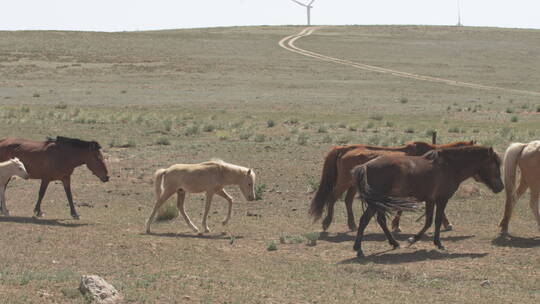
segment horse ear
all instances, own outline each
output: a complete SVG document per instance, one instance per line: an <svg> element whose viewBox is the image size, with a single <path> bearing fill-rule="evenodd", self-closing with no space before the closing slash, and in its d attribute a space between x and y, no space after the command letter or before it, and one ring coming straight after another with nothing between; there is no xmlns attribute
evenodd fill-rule
<svg viewBox="0 0 540 304"><path fill-rule="evenodd" d="M249 176L251 175L252 169L251 168L248 170L246 175Z"/></svg>
<svg viewBox="0 0 540 304"><path fill-rule="evenodd" d="M494 155L494 151L492 147L489 147L488 154L489 152L489 156L490 156Z"/></svg>

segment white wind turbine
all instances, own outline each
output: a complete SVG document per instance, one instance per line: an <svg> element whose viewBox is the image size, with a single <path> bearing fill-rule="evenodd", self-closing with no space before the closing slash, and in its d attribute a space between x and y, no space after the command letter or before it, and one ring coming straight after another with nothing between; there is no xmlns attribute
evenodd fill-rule
<svg viewBox="0 0 540 304"><path fill-rule="evenodd" d="M307 8L307 25L309 26L311 24L310 21L310 11L313 7L312 5L315 0L311 0L307 5L303 3L296 0L290 0L298 4Z"/></svg>

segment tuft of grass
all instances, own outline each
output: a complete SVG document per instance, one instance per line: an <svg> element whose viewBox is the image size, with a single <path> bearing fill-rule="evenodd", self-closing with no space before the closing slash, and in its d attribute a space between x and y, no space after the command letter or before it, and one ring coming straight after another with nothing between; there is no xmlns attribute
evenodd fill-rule
<svg viewBox="0 0 540 304"><path fill-rule="evenodd" d="M167 119L163 121L164 128L166 132L170 132L172 128L172 121L169 119Z"/></svg>
<svg viewBox="0 0 540 304"><path fill-rule="evenodd" d="M509 107L509 108L506 109L506 113L510 113L508 114L513 113L514 113L514 109Z"/></svg>
<svg viewBox="0 0 540 304"><path fill-rule="evenodd" d="M374 127L374 123L370 121L366 124L365 128L368 129L370 129Z"/></svg>
<svg viewBox="0 0 540 304"><path fill-rule="evenodd" d="M263 183L259 184L255 187L255 200L261 200L263 198L263 194L266 190L267 189L267 185Z"/></svg>
<svg viewBox="0 0 540 304"><path fill-rule="evenodd" d="M252 133L244 131L245 132L242 132L239 134L239 138L242 140L248 140L252 135Z"/></svg>
<svg viewBox="0 0 540 304"><path fill-rule="evenodd" d="M517 122L518 122L519 118L518 120L518 116L515 115L511 117L510 121L514 123Z"/></svg>
<svg viewBox="0 0 540 304"><path fill-rule="evenodd" d="M267 123L267 127L270 128L274 127L275 126L275 122L272 120L268 120Z"/></svg>
<svg viewBox="0 0 540 304"><path fill-rule="evenodd" d="M155 144L160 145L170 145L170 142L168 138L164 137L160 137L156 139Z"/></svg>
<svg viewBox="0 0 540 304"><path fill-rule="evenodd" d="M177 217L178 217L179 212L175 202L174 201L174 200L169 201L171 202L166 202L158 211L156 219L159 221L171 220Z"/></svg>
<svg viewBox="0 0 540 304"><path fill-rule="evenodd" d="M257 142L259 142L260 143L265 141L266 140L266 136L263 134L259 134L255 135L254 141Z"/></svg>
<svg viewBox="0 0 540 304"><path fill-rule="evenodd" d="M328 135L325 135L323 139L322 140L323 143L331 143L332 141L332 137Z"/></svg>
<svg viewBox="0 0 540 304"><path fill-rule="evenodd" d="M460 131L460 129L459 128L454 126L455 127L450 127L448 130L449 133L459 133Z"/></svg>
<svg viewBox="0 0 540 304"><path fill-rule="evenodd" d="M187 136L191 136L195 135L199 133L199 126L197 125L193 125L185 129L184 134Z"/></svg>
<svg viewBox="0 0 540 304"><path fill-rule="evenodd" d="M320 125L317 131L319 133L326 133L328 132L328 128L324 125Z"/></svg>
<svg viewBox="0 0 540 304"><path fill-rule="evenodd" d="M406 97L401 97L400 99L400 103L404 104L408 103L408 98Z"/></svg>
<svg viewBox="0 0 540 304"><path fill-rule="evenodd" d="M390 121L387 121L386 123L386 127L393 127L394 125L394 123Z"/></svg>
<svg viewBox="0 0 540 304"><path fill-rule="evenodd" d="M540 112L540 105L537 105L536 108L536 112Z"/></svg>
<svg viewBox="0 0 540 304"><path fill-rule="evenodd" d="M56 109L65 109L69 106L66 103L62 102L61 102L53 107Z"/></svg>
<svg viewBox="0 0 540 304"><path fill-rule="evenodd" d="M305 240L306 239L302 236L298 235L289 235L285 233L283 234L281 234L279 239L281 244L299 244L304 242Z"/></svg>
<svg viewBox="0 0 540 304"><path fill-rule="evenodd" d="M407 133L415 133L415 129L411 127L409 127L405 129L404 132Z"/></svg>
<svg viewBox="0 0 540 304"><path fill-rule="evenodd" d="M271 241L268 245L267 247L267 251L276 251L278 249L277 244L275 241Z"/></svg>
<svg viewBox="0 0 540 304"><path fill-rule="evenodd" d="M212 124L206 124L208 125L204 125L202 129L205 132L213 132L216 128L216 126Z"/></svg>
<svg viewBox="0 0 540 304"><path fill-rule="evenodd" d="M303 133L302 133L300 134L299 135L297 141L298 144L304 146L308 143L309 136L307 134Z"/></svg>
<svg viewBox="0 0 540 304"><path fill-rule="evenodd" d="M32 97L37 98L41 97L40 96L40 94L36 92L37 93L33 93Z"/></svg>
<svg viewBox="0 0 540 304"><path fill-rule="evenodd" d="M304 236L308 241L307 245L311 246L315 246L317 243L317 241L320 237L320 232L312 232L304 234Z"/></svg>

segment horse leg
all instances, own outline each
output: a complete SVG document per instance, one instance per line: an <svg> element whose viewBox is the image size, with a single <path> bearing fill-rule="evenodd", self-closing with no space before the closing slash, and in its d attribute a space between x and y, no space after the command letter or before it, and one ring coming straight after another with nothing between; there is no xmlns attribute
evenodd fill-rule
<svg viewBox="0 0 540 304"><path fill-rule="evenodd" d="M67 198L69 204L71 216L75 219L79 219L80 218L76 211L73 201L72 196L70 184L70 178L68 175L68 177L62 180L62 181Z"/></svg>
<svg viewBox="0 0 540 304"><path fill-rule="evenodd" d="M442 220L442 224L447 231L452 231L454 227L452 223L450 223L447 217L445 212L443 212Z"/></svg>
<svg viewBox="0 0 540 304"><path fill-rule="evenodd" d="M357 191L355 187L350 187L347 191L345 199L345 203L347 212L348 224L350 231L355 231L356 227L353 210L352 207L354 199L354 197Z"/></svg>
<svg viewBox="0 0 540 304"><path fill-rule="evenodd" d="M41 217L45 214L41 211L41 203L46 191L48 186L50 182L49 180L42 180L39 191L38 197L38 201L37 201L34 209L34 213L35 217Z"/></svg>
<svg viewBox="0 0 540 304"><path fill-rule="evenodd" d="M7 208L5 194L5 192L9 183L9 182L11 179L9 178L6 183L0 191L1 193L0 197L1 201L1 210L3 215L6 216L10 216L9 211Z"/></svg>
<svg viewBox="0 0 540 304"><path fill-rule="evenodd" d="M400 228L400 218L403 212L404 211L398 211L396 215L392 221L391 225L392 227L392 231L397 233L402 231Z"/></svg>
<svg viewBox="0 0 540 304"><path fill-rule="evenodd" d="M203 215L202 226L204 228L204 232L206 233L210 232L210 230L207 224L207 218L210 210L211 202L214 192L212 192L208 191L207 193L206 191L206 201L205 210Z"/></svg>
<svg viewBox="0 0 540 304"><path fill-rule="evenodd" d="M361 218L360 220L357 234L353 248L357 253L357 257L363 259L364 255L361 248L361 244L363 236L365 229L369 223L369 222L376 212L373 208L368 206Z"/></svg>
<svg viewBox="0 0 540 304"><path fill-rule="evenodd" d="M440 230L444 215L444 211L448 201L446 200L442 200L444 201L437 201L437 206L435 221L434 243L440 250L444 250L446 249L442 244L440 240Z"/></svg>
<svg viewBox="0 0 540 304"><path fill-rule="evenodd" d="M515 196L507 195L505 206L505 210L503 218L499 225L501 228L501 235L508 235L508 228L509 224L513 211L513 209L517 203L519 199L524 193L527 189L529 187L522 176L518 189L516 191Z"/></svg>
<svg viewBox="0 0 540 304"><path fill-rule="evenodd" d="M392 234L389 230L387 226L386 215L383 213L378 212L377 215L377 221L379 225L382 229L386 236L386 237L390 244L395 249L400 247L399 243L396 241Z"/></svg>
<svg viewBox="0 0 540 304"><path fill-rule="evenodd" d="M189 227L196 233L198 233L199 229L195 226L187 214L185 210L185 205L184 205L186 194L186 192L182 190L178 190L177 193L177 208Z"/></svg>
<svg viewBox="0 0 540 304"><path fill-rule="evenodd" d="M531 211L533 214L537 222L537 225L540 232L540 222L539 203L539 197L540 187L536 187L536 188L531 187L530 200L530 205Z"/></svg>
<svg viewBox="0 0 540 304"><path fill-rule="evenodd" d="M228 210L227 215L223 222L222 223L223 225L227 225L231 217L233 200L231 196L223 189L219 190L221 191L216 192L216 194L224 198L228 201Z"/></svg>
<svg viewBox="0 0 540 304"><path fill-rule="evenodd" d="M164 190L156 201L156 202L152 211L150 215L145 224L145 229L147 234L151 233L150 232L150 226L153 221L155 216L162 205L173 195L175 191L172 191L168 189L164 189Z"/></svg>
<svg viewBox="0 0 540 304"><path fill-rule="evenodd" d="M424 227L415 235L414 236L409 238L408 240L411 245L421 239L421 238L429 228L432 224L433 220L434 202L426 202L426 217L425 215L426 221Z"/></svg>

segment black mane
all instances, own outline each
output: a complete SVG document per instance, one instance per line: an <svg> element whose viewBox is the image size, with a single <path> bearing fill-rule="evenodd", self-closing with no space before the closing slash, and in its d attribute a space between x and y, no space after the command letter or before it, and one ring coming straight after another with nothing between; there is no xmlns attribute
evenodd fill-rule
<svg viewBox="0 0 540 304"><path fill-rule="evenodd" d="M86 141L79 139L65 137L61 136L57 136L56 139L49 137L47 138L47 142L55 142L56 144L69 146L72 147L86 149L98 150L102 148L101 147L98 142L94 141Z"/></svg>

